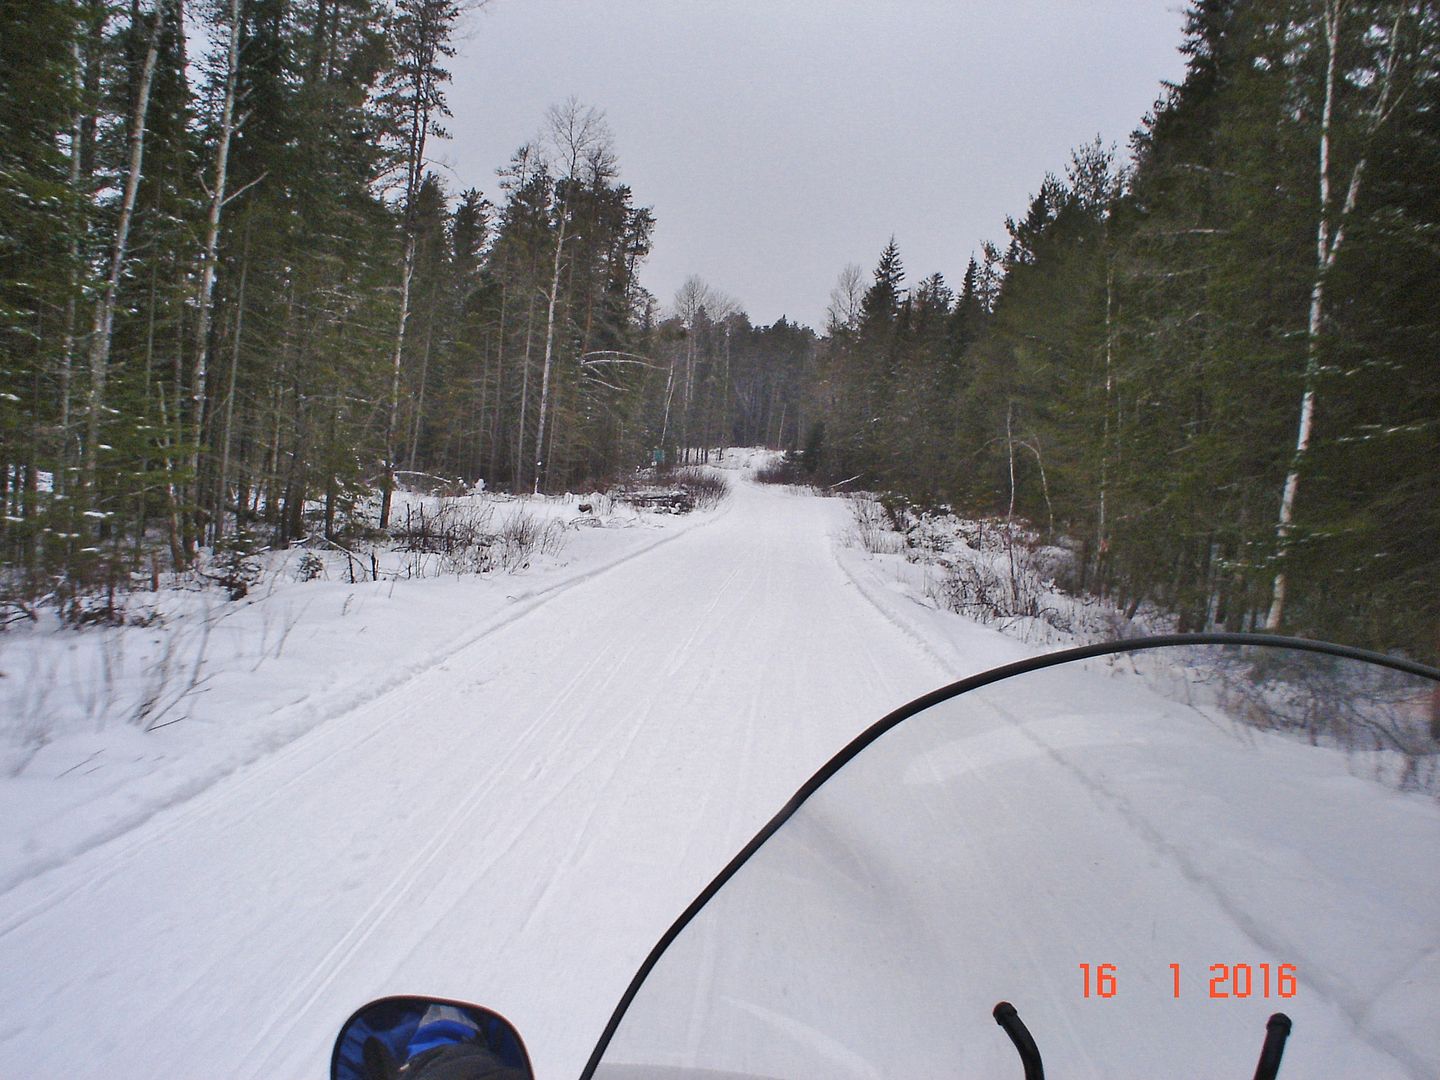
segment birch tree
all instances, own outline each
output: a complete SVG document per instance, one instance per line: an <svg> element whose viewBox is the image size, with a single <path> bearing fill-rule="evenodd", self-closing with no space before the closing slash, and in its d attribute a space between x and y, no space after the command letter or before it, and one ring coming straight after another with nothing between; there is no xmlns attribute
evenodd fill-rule
<svg viewBox="0 0 1440 1080"><path fill-rule="evenodd" d="M1347 229L1356 208L1369 159L1370 144L1391 115L1399 98L1404 35L1412 4L1407 2L1383 4L1375 8L1348 0L1321 0L1313 23L1318 37L1317 47L1324 59L1317 141L1317 201L1314 262L1306 327L1306 363L1294 453L1284 483L1276 528L1278 563L1265 628L1278 631L1284 620L1287 588L1285 561L1294 526L1296 498L1304 462L1311 445L1326 323L1325 285L1345 242ZM1336 166L1337 142L1347 135L1351 141L1348 169ZM1374 42L1357 63L1345 64L1360 45ZM1351 117L1341 116L1341 95L1352 98Z"/></svg>
<svg viewBox="0 0 1440 1080"><path fill-rule="evenodd" d="M392 31L397 64L387 83L386 101L398 126L400 167L403 174L403 187L400 195L403 243L399 306L392 356L392 371L384 444L385 463L380 528L388 527L393 493L401 376L411 298L417 240L416 217L417 203L424 174L426 144L429 136L447 137L437 118L450 115L442 87L450 75L439 63L456 53L449 40L462 10L453 0L398 0Z"/></svg>
<svg viewBox="0 0 1440 1080"><path fill-rule="evenodd" d="M88 357L90 376L82 483L93 499L98 464L101 418L106 406L105 394L119 288L126 261L128 239L143 171L147 115L164 19L163 9L159 5L149 17L146 49L138 82L133 112L129 122L127 165L120 211L111 248L108 272L94 312Z"/></svg>
<svg viewBox="0 0 1440 1080"><path fill-rule="evenodd" d="M191 376L193 439L191 474L195 479L198 494L200 470L200 448L205 419L211 324L222 214L227 202L228 165L231 141L236 127L236 112L242 21L242 0L228 0L223 10L223 25L226 29L219 123L201 260L201 275L198 287L195 351Z"/></svg>
<svg viewBox="0 0 1440 1080"><path fill-rule="evenodd" d="M545 467L546 429L549 416L557 314L564 247L571 236L571 197L576 186L608 178L614 174L612 136L602 110L584 106L572 96L564 104L548 109L543 141L553 160L552 169L555 176L555 211L556 222L550 284L547 294L546 333L541 374L541 386L534 451L534 489L537 494L543 483Z"/></svg>
<svg viewBox="0 0 1440 1080"><path fill-rule="evenodd" d="M673 311L685 330L684 364L678 379L673 358L666 390L665 417L662 426L662 444L667 432L672 399L678 382L681 397L679 409L679 441L681 453L687 461L692 450L690 443L695 430L695 413L697 370L702 348L708 350L710 342L701 340L705 330L723 322L740 311L739 302L707 283L697 275L690 275L676 292Z"/></svg>

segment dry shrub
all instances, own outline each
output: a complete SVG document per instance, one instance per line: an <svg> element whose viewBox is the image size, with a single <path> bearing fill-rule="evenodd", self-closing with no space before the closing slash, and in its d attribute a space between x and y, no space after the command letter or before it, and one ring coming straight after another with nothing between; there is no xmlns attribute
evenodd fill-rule
<svg viewBox="0 0 1440 1080"><path fill-rule="evenodd" d="M899 554L905 549L905 540L895 529L890 513L881 501L870 495L862 493L848 496L854 522L849 534L862 549L873 554Z"/></svg>

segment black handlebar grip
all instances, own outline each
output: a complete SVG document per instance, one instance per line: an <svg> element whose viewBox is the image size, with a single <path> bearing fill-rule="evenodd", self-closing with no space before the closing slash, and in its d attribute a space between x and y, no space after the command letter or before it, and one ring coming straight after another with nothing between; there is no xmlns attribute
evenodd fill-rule
<svg viewBox="0 0 1440 1080"><path fill-rule="evenodd" d="M1020 1056L1024 1070L1024 1080L1044 1080L1043 1064L1035 1041L1019 1016L1017 1010L1009 1002L1001 1001L992 1009L992 1014L998 1025L1002 1027L1010 1038Z"/></svg>
<svg viewBox="0 0 1440 1080"><path fill-rule="evenodd" d="M1275 1013L1269 1019L1266 1026L1267 1033L1253 1080L1275 1080L1277 1075L1286 1041L1292 1029L1292 1022L1289 1017L1282 1013Z"/></svg>

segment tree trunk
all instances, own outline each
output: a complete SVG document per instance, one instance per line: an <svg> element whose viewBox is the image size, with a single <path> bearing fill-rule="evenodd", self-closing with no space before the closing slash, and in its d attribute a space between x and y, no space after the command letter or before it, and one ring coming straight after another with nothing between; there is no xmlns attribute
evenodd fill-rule
<svg viewBox="0 0 1440 1080"><path fill-rule="evenodd" d="M249 217L247 213L245 237L236 301L235 323L225 403L225 415L221 440L221 453L215 489L216 493L212 524L212 546L218 543L224 532L224 517L232 440L234 405L243 326L249 254ZM237 506L242 503L237 497Z"/></svg>
<svg viewBox="0 0 1440 1080"><path fill-rule="evenodd" d="M195 506L200 506L200 448L205 418L208 354L221 217L226 201L229 149L235 126L235 110L240 46L241 0L229 0L229 32L226 59L225 89L212 190L207 218L198 305L196 332L196 350L192 370L192 386L193 449L191 456L191 476L196 488Z"/></svg>
<svg viewBox="0 0 1440 1080"><path fill-rule="evenodd" d="M404 251L400 305L392 362L392 380L385 435L385 474L383 486L380 529L388 528L394 489L395 442L403 352L410 307L410 296L416 253L415 204L419 189L429 125L429 110L424 92L427 73L422 70L415 75L420 84L413 87L414 97L411 107L411 123L407 149L405 201L403 209Z"/></svg>
<svg viewBox="0 0 1440 1080"><path fill-rule="evenodd" d="M1101 451L1095 547L1091 564L1089 587L1104 596L1103 570L1108 549L1107 528L1107 501L1109 481L1110 432L1110 413L1114 387L1113 364L1113 304L1114 282L1113 267L1107 267L1106 284L1104 363L1105 372L1102 417Z"/></svg>
<svg viewBox="0 0 1440 1080"><path fill-rule="evenodd" d="M563 206L560 211L560 223L553 261L552 276L548 302L546 338L541 377L541 392L538 415L538 427L535 445L535 463L534 492L539 493L543 478L545 438L551 374L557 303L563 246L566 239L567 218Z"/></svg>
<svg viewBox="0 0 1440 1080"><path fill-rule="evenodd" d="M69 216L70 240L69 291L66 301L65 328L62 344L60 382L60 459L63 467L56 472L56 491L61 492L68 490L70 478L66 467L71 464L71 406L72 380L79 313L78 295L82 253L80 216L78 210L82 202L81 183L83 172L83 150L86 115L83 103L75 112L72 129L69 165L69 194L74 203ZM84 82L84 62L78 37L72 50L77 72L77 81Z"/></svg>
<svg viewBox="0 0 1440 1080"><path fill-rule="evenodd" d="M530 374L533 333L534 299L532 295L527 305L525 344L522 360L522 371L520 405L516 439L515 477L514 489L517 494L524 488L524 441L528 404L528 386Z"/></svg>
<svg viewBox="0 0 1440 1080"><path fill-rule="evenodd" d="M1348 189L1332 234L1331 149L1341 24L1348 0L1325 0L1323 20L1327 57L1319 148L1319 196L1315 270L1311 289L1307 324L1305 377L1294 453L1283 487L1276 529L1278 568L1274 578L1265 629L1273 632L1280 628L1284 619L1288 585L1285 563L1289 553L1300 474L1312 440L1321 340L1324 327L1325 282L1344 241L1346 223L1356 204L1368 158L1362 153L1352 169ZM1390 37L1387 56L1380 75L1376 109L1367 135L1373 135L1386 117L1394 76L1401 13L1397 13Z"/></svg>
<svg viewBox="0 0 1440 1080"><path fill-rule="evenodd" d="M430 315L426 324L425 344L422 356L419 385L407 459L407 470L415 471L419 436L421 429L429 361L432 351L434 327L436 319L436 295L438 287L438 280L431 290L430 307Z"/></svg>
<svg viewBox="0 0 1440 1080"><path fill-rule="evenodd" d="M406 329L409 316L409 303L415 256L416 242L413 230L407 227L402 277L400 311L392 359L392 372L391 389L387 413L385 440L385 472L383 484L381 513L379 526L382 530L388 527L393 496L395 463L395 438L398 416L402 360Z"/></svg>
<svg viewBox="0 0 1440 1080"><path fill-rule="evenodd" d="M142 172L147 114L163 19L158 9L153 17L129 135L129 158L121 209L112 251L110 268L101 297L96 306L88 359L91 378L87 406L86 444L82 472L85 489L93 501L97 473L101 414L105 407L105 395L118 291L126 256L129 229L132 221Z"/></svg>

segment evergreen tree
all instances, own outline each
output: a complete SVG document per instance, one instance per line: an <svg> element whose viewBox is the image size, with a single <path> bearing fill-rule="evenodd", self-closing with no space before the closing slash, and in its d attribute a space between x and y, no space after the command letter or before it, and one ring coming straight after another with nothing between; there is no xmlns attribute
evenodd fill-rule
<svg viewBox="0 0 1440 1080"><path fill-rule="evenodd" d="M0 5L0 559L36 571L46 542L55 543L43 488L65 483L66 406L74 361L73 332L65 316L74 310L80 268L77 248L82 209L72 175L79 148L74 136L82 92L77 60L83 29L79 7L63 0L8 0Z"/></svg>

